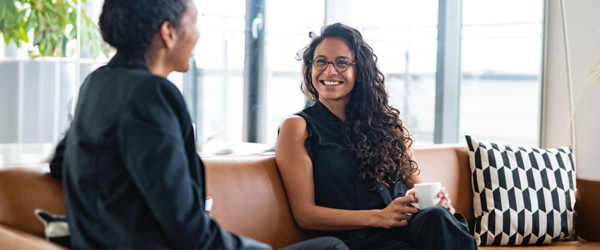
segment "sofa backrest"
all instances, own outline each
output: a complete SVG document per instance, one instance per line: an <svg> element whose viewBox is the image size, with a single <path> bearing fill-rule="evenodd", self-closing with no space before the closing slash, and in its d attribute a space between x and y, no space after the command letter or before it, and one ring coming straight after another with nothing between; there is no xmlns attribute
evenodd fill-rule
<svg viewBox="0 0 600 250"><path fill-rule="evenodd" d="M414 150L420 173L424 182L441 182L443 187L447 187L452 206L455 208L456 212L461 213L468 221L471 234L473 234L475 220L473 208L473 193L470 167L469 162L468 147L462 146L438 146L416 147Z"/></svg>
<svg viewBox="0 0 600 250"><path fill-rule="evenodd" d="M44 226L34 214L34 209L42 209L54 214L65 214L65 204L63 188L61 183L46 173L37 170L21 168L0 170L0 224L15 228L44 238Z"/></svg>
<svg viewBox="0 0 600 250"><path fill-rule="evenodd" d="M222 228L269 244L276 249L316 236L313 232L300 230L293 218L276 163L274 155L270 156L238 157L209 157L203 158L206 174L207 195L213 197L213 206L209 216L215 219Z"/></svg>
<svg viewBox="0 0 600 250"><path fill-rule="evenodd" d="M291 244L316 235L311 232L300 230L294 221L275 160L274 155L258 157L223 157L203 158L206 168L208 195L213 197L214 203L211 215L222 227L233 232L248 236L257 240L268 243L277 248ZM462 146L429 146L415 148L415 154L422 178L426 182L441 182L443 186L448 188L452 204L458 213L463 214L469 223L471 232L474 224L472 201L471 175L467 148Z"/></svg>

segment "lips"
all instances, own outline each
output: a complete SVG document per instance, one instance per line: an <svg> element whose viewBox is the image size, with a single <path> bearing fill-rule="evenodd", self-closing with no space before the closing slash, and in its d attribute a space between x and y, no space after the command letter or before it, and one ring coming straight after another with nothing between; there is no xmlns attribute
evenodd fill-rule
<svg viewBox="0 0 600 250"><path fill-rule="evenodd" d="M327 86L334 86L342 84L344 82L332 80L320 80L321 83Z"/></svg>

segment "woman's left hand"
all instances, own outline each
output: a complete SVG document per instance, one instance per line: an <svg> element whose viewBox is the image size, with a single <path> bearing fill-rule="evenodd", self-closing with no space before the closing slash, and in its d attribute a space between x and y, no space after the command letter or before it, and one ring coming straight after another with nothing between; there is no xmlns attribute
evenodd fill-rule
<svg viewBox="0 0 600 250"><path fill-rule="evenodd" d="M453 214L455 214L455 210L452 206L451 204L451 200L448 196L448 192L446 187L442 187L442 188L438 194L438 198L439 196L441 198L437 205L435 206L442 206L446 208Z"/></svg>

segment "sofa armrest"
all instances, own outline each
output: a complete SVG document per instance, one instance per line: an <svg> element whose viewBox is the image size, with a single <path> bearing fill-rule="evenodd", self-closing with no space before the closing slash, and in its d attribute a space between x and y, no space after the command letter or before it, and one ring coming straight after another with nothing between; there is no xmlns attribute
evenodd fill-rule
<svg viewBox="0 0 600 250"><path fill-rule="evenodd" d="M17 229L12 228L2 224L0 224L0 246L2 246L2 249L21 250L37 249L40 250L64 250L67 249L60 246L28 233L22 231Z"/></svg>

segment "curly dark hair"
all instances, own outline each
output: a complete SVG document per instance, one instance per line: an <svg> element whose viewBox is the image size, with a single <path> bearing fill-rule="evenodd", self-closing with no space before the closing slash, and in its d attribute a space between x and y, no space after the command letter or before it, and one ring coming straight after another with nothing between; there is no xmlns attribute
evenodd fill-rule
<svg viewBox="0 0 600 250"><path fill-rule="evenodd" d="M315 49L325 38L341 38L349 43L355 58L357 76L355 85L350 95L350 99L345 111L346 117L343 130L344 142L351 152L356 155L359 168L359 175L362 180L368 178L368 190L376 190L376 182L388 186L393 183L402 182L413 174L419 171L417 164L407 152L414 142L399 117L400 112L395 108L389 105L384 76L377 66L377 58L372 49L366 42L359 31L351 27L338 23L323 27L320 37L309 33L313 41L300 52L303 62L303 82L301 87L306 96L313 101L318 101L319 95L312 82L312 63Z"/></svg>
<svg viewBox="0 0 600 250"><path fill-rule="evenodd" d="M136 0L132 1L124 0L105 0L99 20L99 26L103 39L110 45L118 50L130 53L137 56L140 59L144 59L155 34L164 22L169 21L176 28L180 27L180 22L183 15L187 11L186 0Z"/></svg>

